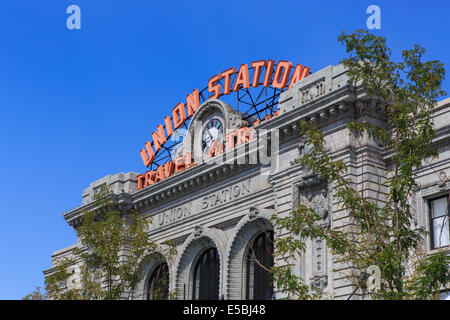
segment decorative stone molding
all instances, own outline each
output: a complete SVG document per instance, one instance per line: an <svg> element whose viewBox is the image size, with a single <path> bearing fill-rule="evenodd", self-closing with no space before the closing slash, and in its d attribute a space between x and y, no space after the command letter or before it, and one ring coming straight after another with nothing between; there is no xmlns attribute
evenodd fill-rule
<svg viewBox="0 0 450 320"><path fill-rule="evenodd" d="M435 179L428 183L420 185L419 190L415 195L414 199L412 199L412 204L416 204L411 208L415 213L416 219L421 227L429 227L429 215L428 200L439 196L448 194L450 191L450 179L444 171L439 171ZM430 251L430 238L428 235L425 240L425 249Z"/></svg>
<svg viewBox="0 0 450 320"><path fill-rule="evenodd" d="M259 209L255 207L251 207L250 206L248 215L249 221L253 221L254 220L258 217L259 213Z"/></svg>
<svg viewBox="0 0 450 320"><path fill-rule="evenodd" d="M293 189L293 211L302 203L312 208L321 218L316 223L325 228L331 228L331 221L332 203L330 193L324 180L319 178L317 175L310 175L308 176L304 176L301 182L294 184ZM321 276L327 274L327 249L325 241L318 239L312 239L310 248L311 256L312 274Z"/></svg>
<svg viewBox="0 0 450 320"><path fill-rule="evenodd" d="M219 296L223 295L224 272L227 261L225 253L227 245L227 236L222 230L213 228L205 228L198 225L193 232L186 238L175 263L174 269L175 281L175 289L178 290L178 298L183 299L192 299L192 279L195 262L202 252L211 247L215 247L218 252L220 264L219 283Z"/></svg>
<svg viewBox="0 0 450 320"><path fill-rule="evenodd" d="M196 239L200 238L204 232L204 228L201 226L196 226L193 233L193 238Z"/></svg>
<svg viewBox="0 0 450 320"><path fill-rule="evenodd" d="M439 175L439 180L438 184L439 188L444 189L446 188L447 182L450 182L450 179L444 171L440 171L438 175Z"/></svg>
<svg viewBox="0 0 450 320"><path fill-rule="evenodd" d="M304 104L313 100L325 94L325 79L322 79L302 89L300 95L300 104Z"/></svg>
<svg viewBox="0 0 450 320"><path fill-rule="evenodd" d="M91 183L88 188L84 189L82 195L82 206L92 202L94 200L94 196L102 185L109 185L113 194L127 193L131 193L137 190L137 183L136 178L138 175L138 173L132 172L126 173L118 173L113 175L109 175L97 180L97 181Z"/></svg>
<svg viewBox="0 0 450 320"><path fill-rule="evenodd" d="M326 273L327 271L327 263L326 244L324 240L317 238L316 238L312 240L312 273L315 275L322 275Z"/></svg>
<svg viewBox="0 0 450 320"><path fill-rule="evenodd" d="M148 284L149 278L153 272L156 268L158 266L162 263L167 263L169 272L169 283L173 281L172 269L173 265L171 263L170 259L167 259L162 252L159 252L151 254L144 259L144 267L142 271L142 275L143 275L141 280L136 287L133 294L132 299L137 300L147 300L147 294ZM169 290L171 286L169 284Z"/></svg>
<svg viewBox="0 0 450 320"><path fill-rule="evenodd" d="M272 209L259 209L255 207L251 207L248 213L243 217L241 219L234 229L233 235L231 237L226 250L227 264L227 272L225 276L225 282L224 295L225 299L238 300L245 299L245 286L246 282L245 275L245 255L249 244L253 238L262 232L269 230L273 231L274 227L271 221L271 216L276 212Z"/></svg>
<svg viewBox="0 0 450 320"><path fill-rule="evenodd" d="M331 207L331 203L329 195L329 191L326 182L316 174L308 173L302 175L302 178L300 182L294 183L293 188L293 211L301 202L305 203L311 207L325 220L330 217Z"/></svg>
<svg viewBox="0 0 450 320"><path fill-rule="evenodd" d="M314 209L316 213L324 219L329 216L329 209L330 205L328 199L328 192L325 188L320 190L311 191L313 190L307 190L306 195L306 196L309 202L309 205Z"/></svg>
<svg viewBox="0 0 450 320"><path fill-rule="evenodd" d="M318 290L321 292L323 292L326 288L328 285L328 276L324 275L325 276L315 276L311 278L310 285L311 286L317 290Z"/></svg>
<svg viewBox="0 0 450 320"><path fill-rule="evenodd" d="M450 179L447 178L446 180L439 179L434 181L431 183L422 185L420 188L421 190L420 194L424 197L428 197L436 195L440 193L444 193L450 190Z"/></svg>
<svg viewBox="0 0 450 320"><path fill-rule="evenodd" d="M411 199L408 199L408 203L410 206L413 219L414 226L417 227L419 222L419 213L417 209L418 205L417 204L417 194L413 194L413 195Z"/></svg>
<svg viewBox="0 0 450 320"><path fill-rule="evenodd" d="M296 148L298 151L298 157L293 160L290 161L290 163L292 166L295 165L300 164L300 157L304 154L305 150L305 144L303 140L302 141L298 143Z"/></svg>
<svg viewBox="0 0 450 320"><path fill-rule="evenodd" d="M206 170L197 176L195 172L191 172L191 177L186 180L177 181L177 179L182 177L173 176L158 183L158 185L153 186L147 190L143 189L149 193L144 195L139 195L139 199L134 199L133 209L141 211L151 210L153 208L158 207L165 203L175 200L176 198L184 195L190 191L199 187L213 182L219 177L223 179L247 169L245 166L237 166L225 163L220 165L220 167L211 171ZM203 166L207 168L206 164L202 164L197 167ZM188 170L197 170L195 167ZM165 188L166 184L172 185Z"/></svg>
<svg viewBox="0 0 450 320"><path fill-rule="evenodd" d="M241 115L237 113L230 113L229 115L229 119L231 128L240 128L244 126L248 126L248 122L243 120Z"/></svg>

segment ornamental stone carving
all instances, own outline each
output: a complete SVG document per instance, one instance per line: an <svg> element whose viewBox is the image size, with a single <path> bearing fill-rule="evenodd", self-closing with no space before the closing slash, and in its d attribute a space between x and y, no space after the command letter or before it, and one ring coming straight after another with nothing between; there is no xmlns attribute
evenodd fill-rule
<svg viewBox="0 0 450 320"><path fill-rule="evenodd" d="M241 115L239 114L234 113L230 113L229 116L230 123L232 128L240 128L244 126L248 126L249 124L248 122L243 120Z"/></svg>
<svg viewBox="0 0 450 320"><path fill-rule="evenodd" d="M196 239L202 236L203 232L204 232L204 228L201 226L196 226L194 230L193 235L194 239Z"/></svg>
<svg viewBox="0 0 450 320"><path fill-rule="evenodd" d="M294 210L299 204L303 204L313 209L319 217L316 223L324 228L331 228L331 202L330 197L326 183L316 175L311 175L294 186ZM327 252L326 241L316 238L311 241L309 249L311 253L311 258L312 276L323 276L327 274Z"/></svg>
<svg viewBox="0 0 450 320"><path fill-rule="evenodd" d="M447 175L444 171L440 171L442 172L439 172L439 182L438 184L439 188L444 189L446 188L446 185L449 180L450 182L450 180L447 176Z"/></svg>
<svg viewBox="0 0 450 320"><path fill-rule="evenodd" d="M325 94L325 81L321 80L301 90L301 96L300 94L301 104L304 104L313 100Z"/></svg>
<svg viewBox="0 0 450 320"><path fill-rule="evenodd" d="M293 160L290 161L290 164L293 165L300 164L300 157L304 154L305 148L305 144L302 140L297 146L298 153L298 157Z"/></svg>
<svg viewBox="0 0 450 320"><path fill-rule="evenodd" d="M322 179L315 174L310 174L304 176L301 182L296 185L298 189L298 198L296 204L297 205L301 203L305 204L312 208L322 219L321 224L328 223L331 204L329 197L329 193L327 187L324 183Z"/></svg>
<svg viewBox="0 0 450 320"><path fill-rule="evenodd" d="M249 210L248 216L248 220L251 221L255 220L258 216L259 212L259 209L255 207L250 207Z"/></svg>
<svg viewBox="0 0 450 320"><path fill-rule="evenodd" d="M328 276L313 276L315 277L311 278L310 286L317 290L321 292L324 291L328 284Z"/></svg>
<svg viewBox="0 0 450 320"><path fill-rule="evenodd" d="M323 218L327 218L329 211L329 202L327 196L328 194L326 190L319 190L315 192L310 192L307 194L307 198L311 207L313 208L315 212Z"/></svg>
<svg viewBox="0 0 450 320"><path fill-rule="evenodd" d="M316 238L312 240L312 268L313 274L317 275L320 274L324 274L326 271L326 248L325 241L321 239L317 238Z"/></svg>

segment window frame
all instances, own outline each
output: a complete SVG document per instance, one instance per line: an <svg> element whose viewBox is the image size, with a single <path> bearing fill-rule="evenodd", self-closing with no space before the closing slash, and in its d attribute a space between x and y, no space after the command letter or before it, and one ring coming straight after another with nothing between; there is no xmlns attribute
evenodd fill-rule
<svg viewBox="0 0 450 320"><path fill-rule="evenodd" d="M244 254L244 270L245 279L243 291L244 299L251 300L260 299L259 296L255 298L255 285L254 281L255 275L253 270L253 274L250 274L250 268L252 264L254 269L259 267L263 273L268 271L263 270L255 261L251 261L249 257L253 255L254 249L251 244L255 244L260 237L265 237L264 242L271 244L272 248L272 267L275 263L273 254L274 250L274 230L265 230L254 235L248 244ZM269 272L271 292L271 296L268 300L273 299L273 297L275 290L273 282L273 278ZM267 250L267 246L262 249ZM252 292L252 297L250 297L250 292ZM264 287L264 284L260 285L260 286Z"/></svg>
<svg viewBox="0 0 450 320"><path fill-rule="evenodd" d="M435 196L431 198L427 199L428 205L428 215L429 225L428 230L430 234L430 250L436 250L450 246L450 244L445 245L440 247L439 248L438 243L435 243L434 234L434 229L433 224L434 220L443 217L447 216L447 220L450 225L450 193L446 193L438 196ZM436 218L433 218L432 202L441 199L443 198L447 199L447 210L446 214L443 215ZM450 227L449 229L449 234L450 232Z"/></svg>
<svg viewBox="0 0 450 320"><path fill-rule="evenodd" d="M155 273L160 270L164 270L164 266L165 266L167 273L167 280L166 278L167 284L167 291L166 296L161 299L164 300L168 298L170 284L169 286L170 278L170 273L168 264L165 262L160 262L154 267L149 275L147 282L146 296L146 300L162 300L160 299L154 299L152 296L153 292L151 292L151 284L153 280L156 282L156 276L154 277Z"/></svg>
<svg viewBox="0 0 450 320"><path fill-rule="evenodd" d="M219 300L220 292L220 265L221 263L219 251L216 247L212 246L202 251L198 254L196 259L192 266L191 293L192 300ZM214 273L218 278L205 279L208 281L214 281L217 289L214 297L200 297L202 288L201 284L199 284L198 289L196 283L201 281L202 277L200 275L200 279L198 279L199 273L202 274L202 269L207 266L207 270L210 271L211 275ZM209 254L211 250L215 250L215 256L216 266L217 270L213 270L212 266L208 266L208 260L211 258L207 256L206 261L203 261L204 256Z"/></svg>

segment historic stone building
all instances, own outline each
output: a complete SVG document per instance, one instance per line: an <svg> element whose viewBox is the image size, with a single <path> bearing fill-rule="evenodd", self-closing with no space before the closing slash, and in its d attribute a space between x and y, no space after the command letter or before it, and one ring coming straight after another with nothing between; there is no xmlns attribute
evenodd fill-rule
<svg viewBox="0 0 450 320"><path fill-rule="evenodd" d="M299 81L280 95L277 115L262 122L254 128L271 132L272 155L269 163L249 164L253 152L263 146L252 140L223 153L233 153L233 158L240 158L244 164L225 162L219 163L210 159L149 186L138 189L139 174L133 172L110 175L92 183L83 192L81 206L65 213L64 217L69 225L75 225L82 209L89 207L96 188L105 183L110 184L120 206L124 211L133 208L154 218L149 234L158 243L176 239L178 255L170 260L161 255L153 257L146 267L146 274L134 295L135 300L151 298L153 289L158 287L158 278L167 274L170 281L169 290L178 289L180 299L218 298L229 299L263 299L280 298L281 294L273 287L267 274L251 257L255 256L269 266L272 262L272 237L279 236L270 219L273 214L284 215L292 211L300 201L309 203L323 215L323 223L333 228L345 222L345 214L333 200L333 189L304 170L296 160L306 151L298 132L298 120L314 121L323 131L332 153L337 159L343 159L350 169L349 173L356 186L375 199L382 198L383 189L378 186L385 177L384 170L388 167L390 154L372 141L356 139L346 128L346 123L356 118L383 125L383 106L372 99L360 88L349 85L345 70L341 65L324 68ZM416 224L428 227L431 236L426 240L426 251L431 252L437 248L436 235L445 215L450 187L450 98L439 103L435 110L434 118L438 134L435 143L439 149L439 157L431 160L419 173L420 190L413 200ZM320 285L335 299L347 299L354 291L352 284L343 280L340 271L348 267L335 262L322 241L308 241L305 255L298 258L297 273L309 282L313 281ZM183 142L192 144L194 152L202 153L202 133L210 121L220 131L230 132L246 125L234 108L214 98L203 103L192 119ZM70 255L77 244L52 253L53 267L58 258ZM449 229L447 224L440 246L449 245ZM351 299L362 299L358 291ZM51 268L43 273L51 274Z"/></svg>

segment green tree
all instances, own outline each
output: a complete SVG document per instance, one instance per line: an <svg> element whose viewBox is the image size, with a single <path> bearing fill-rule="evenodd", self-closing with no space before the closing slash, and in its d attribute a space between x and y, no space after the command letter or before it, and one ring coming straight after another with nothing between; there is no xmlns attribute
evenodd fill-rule
<svg viewBox="0 0 450 320"><path fill-rule="evenodd" d="M273 217L275 225L288 234L275 240L275 254L284 262L272 269L277 288L292 298L307 299L324 298L320 290L306 284L305 280L291 272L293 257L304 252L306 239L324 239L335 260L348 262L352 267L345 275L358 288L364 289L372 299L436 299L440 289L448 286L450 279L450 257L448 248L440 249L435 255L424 254L423 242L427 232L424 228L415 226L410 200L419 187L416 173L423 165L425 160L437 156L437 151L431 142L436 135L432 120L433 110L439 98L445 94L441 87L445 72L443 64L438 61L423 61L424 49L416 45L413 49L402 51L402 62L391 61L391 51L386 44L386 39L360 30L350 34L343 33L337 38L345 47L349 56L340 62L348 69L349 83L362 89L385 106L386 127L365 121L363 117L356 118L347 125L349 130L356 139L370 139L391 152L391 161L386 180L380 183L388 190L384 201L375 201L356 189L348 174L348 169L344 161L333 158L322 131L310 122L300 122L300 129L303 140L309 151L304 153L299 160L303 167L333 186L334 202L340 202L348 215L348 226L340 228L329 228L316 223L321 218L314 209L303 203L287 217ZM377 266L381 272L381 289L374 292L367 291L365 274L370 266Z"/></svg>
<svg viewBox="0 0 450 320"><path fill-rule="evenodd" d="M53 274L47 277L45 282L48 299L103 299L107 300L124 299L131 299L133 291L143 276L143 269L148 257L162 251L173 256L173 247L169 246L165 249L161 248L149 238L147 231L151 221L149 217L145 217L133 211L121 212L108 186L103 185L95 195L92 209L82 211L82 223L76 230L79 240L80 246L73 251L73 256L60 260L54 270ZM80 272L75 272L77 267Z"/></svg>
<svg viewBox="0 0 450 320"><path fill-rule="evenodd" d="M44 291L42 291L42 288L38 286L37 286L34 291L27 295L22 298L22 300L47 300L47 293Z"/></svg>

